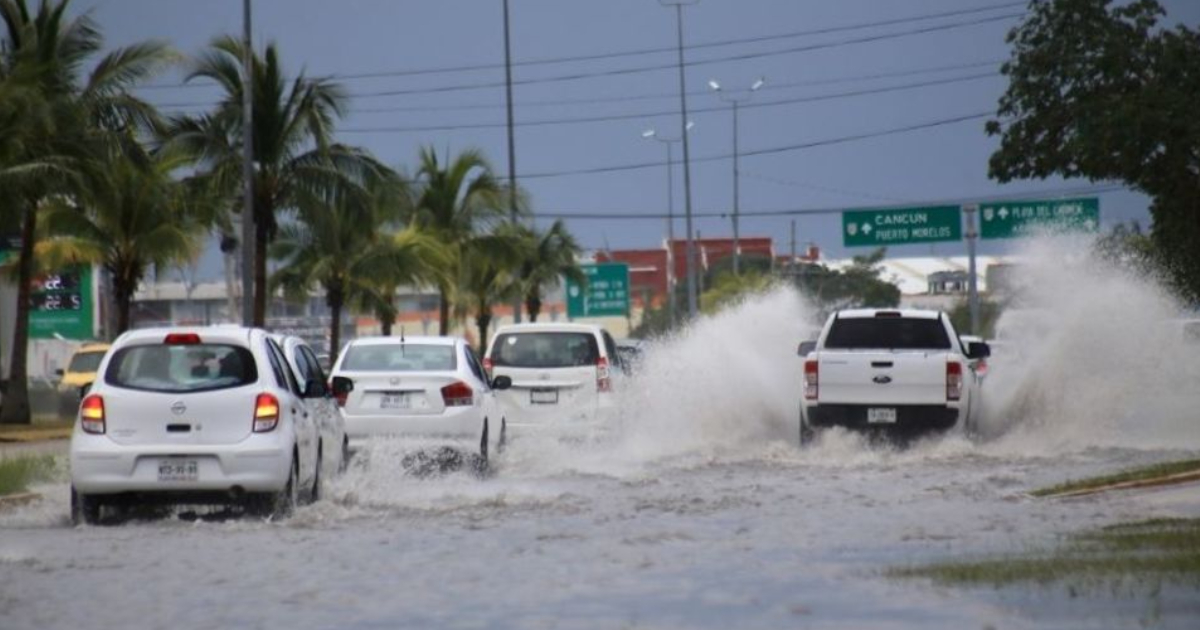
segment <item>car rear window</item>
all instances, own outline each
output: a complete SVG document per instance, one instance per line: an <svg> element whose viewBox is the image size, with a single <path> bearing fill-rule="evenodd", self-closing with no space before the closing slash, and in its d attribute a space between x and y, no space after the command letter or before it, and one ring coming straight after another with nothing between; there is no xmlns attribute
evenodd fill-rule
<svg viewBox="0 0 1200 630"><path fill-rule="evenodd" d="M344 371L376 371L397 372L420 371L452 371L457 369L455 347L450 345L412 344L398 344L390 345L350 345L340 367Z"/></svg>
<svg viewBox="0 0 1200 630"><path fill-rule="evenodd" d="M95 372L98 368L105 354L105 350L78 352L72 358L66 371L81 373Z"/></svg>
<svg viewBox="0 0 1200 630"><path fill-rule="evenodd" d="M534 332L532 333L507 333L499 335L493 345L491 358L495 366L542 368L595 365L600 356L598 344L594 335L589 333L561 332Z"/></svg>
<svg viewBox="0 0 1200 630"><path fill-rule="evenodd" d="M939 319L887 317L883 318L848 318L834 320L823 347L830 349L922 349L947 350L951 348L951 342L943 324Z"/></svg>
<svg viewBox="0 0 1200 630"><path fill-rule="evenodd" d="M118 387L157 392L182 393L233 388L256 382L258 378L255 360L250 350L238 346L215 344L195 344L191 345L136 345L117 349L109 363L105 375L105 383Z"/></svg>

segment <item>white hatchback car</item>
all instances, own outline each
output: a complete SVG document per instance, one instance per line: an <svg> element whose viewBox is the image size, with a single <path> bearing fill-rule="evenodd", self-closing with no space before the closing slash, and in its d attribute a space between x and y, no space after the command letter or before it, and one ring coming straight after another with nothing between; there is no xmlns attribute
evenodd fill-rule
<svg viewBox="0 0 1200 630"><path fill-rule="evenodd" d="M506 421L494 392L507 388L511 382L508 378L490 381L468 343L460 338L423 336L419 337L376 337L355 339L345 346L332 371L332 389L344 416L346 428L352 447L373 436L395 436L446 439L478 446L481 458L486 462L489 452L499 452L506 438Z"/></svg>
<svg viewBox="0 0 1200 630"><path fill-rule="evenodd" d="M511 379L511 388L499 395L514 432L545 430L569 435L602 427L615 406L614 398L623 366L615 341L605 329L596 325L568 323L532 323L501 326L492 340L484 361L485 368L493 377L506 376Z"/></svg>
<svg viewBox="0 0 1200 630"><path fill-rule="evenodd" d="M105 510L143 502L213 504L243 503L256 513L286 515L298 502L302 489L311 494L317 481L319 437L315 421L306 408L305 394L316 395L322 391L303 392L278 345L264 330L231 326L205 328L165 328L130 331L119 336L101 364L93 385L81 402L70 446L72 520L97 523Z"/></svg>
<svg viewBox="0 0 1200 630"><path fill-rule="evenodd" d="M313 487L312 499L317 501L321 497L322 480L330 478L344 469L349 457L349 442L345 429L344 419L328 386L329 381L314 350L301 337L273 335L286 357L301 389L311 395L306 397L306 405L318 429L318 458L322 464L318 473L318 478Z"/></svg>

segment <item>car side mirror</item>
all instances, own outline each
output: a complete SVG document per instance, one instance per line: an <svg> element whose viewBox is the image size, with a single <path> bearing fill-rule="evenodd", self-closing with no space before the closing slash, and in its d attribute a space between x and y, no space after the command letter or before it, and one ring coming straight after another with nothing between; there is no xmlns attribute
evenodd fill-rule
<svg viewBox="0 0 1200 630"><path fill-rule="evenodd" d="M328 395L328 392L325 384L318 379L310 379L307 380L304 390L304 398L322 398Z"/></svg>
<svg viewBox="0 0 1200 630"><path fill-rule="evenodd" d="M59 377L63 377L65 373L63 369L59 368L54 370L54 374Z"/></svg>
<svg viewBox="0 0 1200 630"><path fill-rule="evenodd" d="M348 378L339 376L334 376L331 383L333 394L336 396L346 396L354 389L352 380Z"/></svg>
<svg viewBox="0 0 1200 630"><path fill-rule="evenodd" d="M807 356L816 349L816 341L804 341L799 344L797 354L801 357L805 357Z"/></svg>
<svg viewBox="0 0 1200 630"><path fill-rule="evenodd" d="M986 342L971 342L967 344L966 358L971 359L982 359L990 357L991 354L990 347Z"/></svg>
<svg viewBox="0 0 1200 630"><path fill-rule="evenodd" d="M82 400L89 392L92 387L93 383L89 382L79 387L79 398Z"/></svg>
<svg viewBox="0 0 1200 630"><path fill-rule="evenodd" d="M512 378L506 375L501 375L493 378L491 385L492 389L499 390L506 390L512 388Z"/></svg>

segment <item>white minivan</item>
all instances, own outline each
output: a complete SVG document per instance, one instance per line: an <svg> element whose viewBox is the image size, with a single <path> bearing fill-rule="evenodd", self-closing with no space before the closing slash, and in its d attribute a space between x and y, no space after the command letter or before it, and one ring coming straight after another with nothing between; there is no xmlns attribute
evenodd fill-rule
<svg viewBox="0 0 1200 630"><path fill-rule="evenodd" d="M510 388L498 393L510 430L516 435L538 429L571 433L602 427L615 406L615 390L619 389L620 375L623 369L615 341L607 331L598 325L571 323L532 323L501 326L491 341L483 364L493 377L506 376L512 380Z"/></svg>

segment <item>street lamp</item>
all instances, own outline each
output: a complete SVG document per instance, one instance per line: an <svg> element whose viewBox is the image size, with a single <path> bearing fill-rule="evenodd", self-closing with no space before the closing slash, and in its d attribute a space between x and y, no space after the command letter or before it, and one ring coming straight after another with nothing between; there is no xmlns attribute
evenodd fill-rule
<svg viewBox="0 0 1200 630"><path fill-rule="evenodd" d="M656 140L666 145L667 151L668 212L667 219L668 259L668 314L671 322L676 322L676 304L673 247L674 239L673 188L673 157L672 144L682 141L681 137L670 137L662 135L652 128L642 133L643 138ZM694 126L694 122L688 121L685 127L685 131L690 131Z"/></svg>
<svg viewBox="0 0 1200 630"><path fill-rule="evenodd" d="M718 93L721 99L732 104L733 122L733 208L732 217L733 239L733 271L735 275L740 274L740 261L739 208L739 160L738 137L738 112L739 104L749 100L755 92L765 84L765 78L760 77L751 84L748 89L739 93L727 92L723 90L719 82L714 79L708 82L709 88Z"/></svg>
<svg viewBox="0 0 1200 630"><path fill-rule="evenodd" d="M679 92L681 113L680 122L680 134L682 138L684 174L686 249L687 294L689 317L693 319L698 315L698 302L696 268L696 251L693 228L690 177L690 150L687 131L688 114L687 110L684 54L682 9L684 5L695 4L699 0L658 0L662 6L674 6L676 10L677 26L678 71L680 88Z"/></svg>

